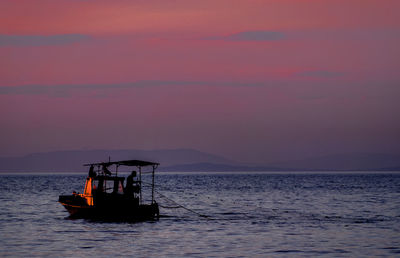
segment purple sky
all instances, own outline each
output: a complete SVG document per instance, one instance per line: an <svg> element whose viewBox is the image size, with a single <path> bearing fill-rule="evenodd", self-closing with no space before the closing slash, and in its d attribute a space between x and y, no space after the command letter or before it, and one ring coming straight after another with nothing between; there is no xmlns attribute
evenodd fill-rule
<svg viewBox="0 0 400 258"><path fill-rule="evenodd" d="M199 1L184 0L172 1L90 1L69 0L47 1L18 1L4 0L0 5L0 156L21 155L34 152L75 149L139 149L192 148L224 156L239 161L265 163L274 161L348 152L371 152L400 154L400 49L400 1L343 0Z"/></svg>

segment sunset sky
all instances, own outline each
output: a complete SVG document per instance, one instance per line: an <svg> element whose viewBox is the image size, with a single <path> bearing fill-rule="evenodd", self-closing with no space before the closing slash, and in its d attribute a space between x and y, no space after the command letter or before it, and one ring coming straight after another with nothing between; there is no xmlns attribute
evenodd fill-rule
<svg viewBox="0 0 400 258"><path fill-rule="evenodd" d="M264 163L323 155L354 152L400 154L400 0L204 0L200 1L188 0L108 0L0 0L0 156L24 155L33 152L80 149L156 149L191 148L224 156L237 161Z"/></svg>

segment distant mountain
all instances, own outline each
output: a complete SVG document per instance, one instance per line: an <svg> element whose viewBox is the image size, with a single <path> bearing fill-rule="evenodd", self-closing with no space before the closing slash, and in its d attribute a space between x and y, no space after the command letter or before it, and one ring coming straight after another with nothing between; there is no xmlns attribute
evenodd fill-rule
<svg viewBox="0 0 400 258"><path fill-rule="evenodd" d="M108 161L110 156L112 161L119 160L136 159L157 162L161 164L158 170L163 171L234 171L316 171L374 170L385 171L400 171L400 156L383 154L352 153L311 158L307 159L275 163L264 165L245 164L233 161L223 157L191 149L167 149L163 150L83 150L61 151L42 153L36 153L20 157L6 157L0 158L0 172L86 172L87 168L83 167L83 164Z"/></svg>
<svg viewBox="0 0 400 258"><path fill-rule="evenodd" d="M191 164L183 164L164 167L160 167L160 171L176 171L195 172L199 171L204 172L218 171L219 172L236 172L257 171L280 171L285 170L285 171L289 170L275 167L261 166L238 165L227 164L205 163L193 163Z"/></svg>
<svg viewBox="0 0 400 258"><path fill-rule="evenodd" d="M324 156L292 161L282 162L272 164L273 166L282 167L301 170L384 170L388 171L389 170L396 171L400 166L400 156L398 155L383 154L371 153L348 153L344 154L341 154Z"/></svg>
<svg viewBox="0 0 400 258"><path fill-rule="evenodd" d="M72 172L87 171L83 164L97 162L108 161L109 157L113 160L117 160L136 159L157 162L161 164L160 168L177 165L191 163L206 163L229 164L234 163L223 157L190 149L175 149L171 150L83 150L59 151L43 153L36 153L20 157L6 157L0 158L0 172Z"/></svg>

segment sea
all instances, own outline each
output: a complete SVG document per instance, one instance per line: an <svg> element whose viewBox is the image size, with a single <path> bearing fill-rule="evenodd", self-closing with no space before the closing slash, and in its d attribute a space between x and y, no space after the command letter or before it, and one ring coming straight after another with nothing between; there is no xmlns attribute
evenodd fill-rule
<svg viewBox="0 0 400 258"><path fill-rule="evenodd" d="M0 174L0 257L113 257L117 256L144 257L370 257L400 257L400 172L297 172L167 173L156 174L156 199L160 206L161 217L156 221L133 222L111 222L69 218L68 213L58 201L58 195L70 194L74 191L82 192L87 174ZM151 177L145 176L142 181L150 181Z"/></svg>

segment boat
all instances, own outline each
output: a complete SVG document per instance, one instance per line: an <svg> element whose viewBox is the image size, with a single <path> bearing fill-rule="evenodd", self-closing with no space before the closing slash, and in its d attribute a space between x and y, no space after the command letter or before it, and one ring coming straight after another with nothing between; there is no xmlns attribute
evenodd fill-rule
<svg viewBox="0 0 400 258"><path fill-rule="evenodd" d="M114 161L85 164L83 165L89 167L89 173L86 179L83 193L76 193L75 191L70 195L59 195L59 201L66 209L69 213L71 218L79 218L109 220L153 220L159 218L159 207L154 197L154 187L155 171L159 163L137 160L124 160L120 161ZM121 166L130 167L136 167L138 171L132 171L128 177L124 186L125 177L118 176L118 171ZM151 183L142 182L142 174L151 172ZM110 171L111 167L115 168L115 172ZM143 185L147 191L143 191ZM146 194L147 199L142 195Z"/></svg>

